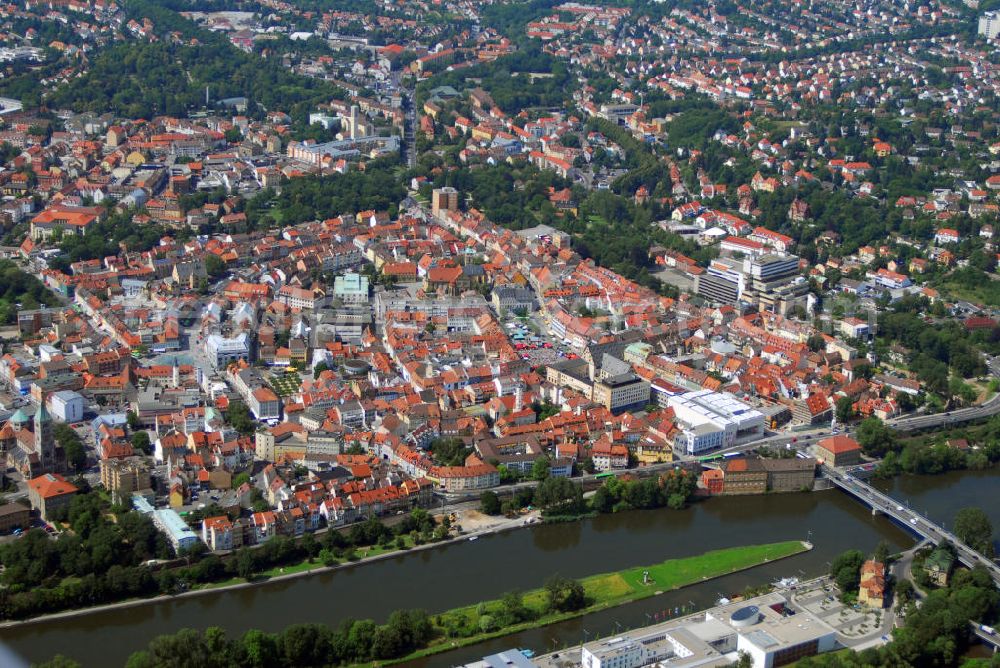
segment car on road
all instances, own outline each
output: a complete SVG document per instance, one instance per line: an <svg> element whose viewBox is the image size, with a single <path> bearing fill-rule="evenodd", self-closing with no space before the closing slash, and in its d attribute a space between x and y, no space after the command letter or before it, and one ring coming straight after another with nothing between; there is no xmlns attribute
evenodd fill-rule
<svg viewBox="0 0 1000 668"><path fill-rule="evenodd" d="M897 511L903 511L903 506L899 505L897 505L896 508Z"/></svg>
<svg viewBox="0 0 1000 668"><path fill-rule="evenodd" d="M910 521L910 523L915 525L917 524L917 520L916 518L912 518L908 521Z"/></svg>

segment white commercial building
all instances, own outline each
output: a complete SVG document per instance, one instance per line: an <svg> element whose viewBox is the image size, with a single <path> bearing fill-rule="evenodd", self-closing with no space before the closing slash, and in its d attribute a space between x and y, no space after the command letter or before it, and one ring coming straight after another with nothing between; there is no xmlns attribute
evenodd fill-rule
<svg viewBox="0 0 1000 668"><path fill-rule="evenodd" d="M682 433L675 437L675 447L690 456L714 449L729 446L762 435L764 426L764 414L728 393L720 393L709 390L700 390L666 397L667 405L673 408Z"/></svg>
<svg viewBox="0 0 1000 668"><path fill-rule="evenodd" d="M57 420L68 423L73 423L80 422L83 418L85 403L83 396L74 391L66 390L53 393L49 398L49 408L51 413Z"/></svg>
<svg viewBox="0 0 1000 668"><path fill-rule="evenodd" d="M800 659L833 650L837 647L835 629L806 610L799 610L792 614L787 614L788 602L780 593L771 593L748 601L720 606L698 615L637 630L619 636L587 643L581 648L579 664L585 668L637 668L659 665L675 668L705 668L731 666L738 658L741 651L751 656L753 668L773 668L791 664ZM570 658L569 653L563 650L556 654L539 657L532 664L538 668L554 668Z"/></svg>
<svg viewBox="0 0 1000 668"><path fill-rule="evenodd" d="M231 339L217 334L212 334L207 337L204 345L209 361L217 369L223 369L233 362L239 360L250 360L250 339L248 334L244 332Z"/></svg>

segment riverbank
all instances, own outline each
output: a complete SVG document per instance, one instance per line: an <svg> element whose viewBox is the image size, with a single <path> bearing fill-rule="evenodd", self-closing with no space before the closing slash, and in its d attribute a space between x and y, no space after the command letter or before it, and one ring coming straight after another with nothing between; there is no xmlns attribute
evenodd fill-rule
<svg viewBox="0 0 1000 668"><path fill-rule="evenodd" d="M594 575L581 579L587 604L578 610L551 613L547 611L547 592L543 587L523 593L522 602L529 619L499 629L489 630L466 637L442 637L429 646L382 665L412 661L459 648L569 620L730 575L807 552L814 547L805 541L786 541L782 542L715 550L697 556L666 560L655 565L634 567L614 572ZM454 609L432 616L439 633L446 628L482 628L484 618L492 620L509 614L506 600L500 599Z"/></svg>
<svg viewBox="0 0 1000 668"><path fill-rule="evenodd" d="M374 546L360 550L361 555L358 559L346 561L329 566L308 562L273 568L252 580L226 581L205 584L177 594L163 594L147 598L137 598L96 606L61 611L20 620L9 620L0 622L0 629L7 629L88 616L111 611L131 609L215 594L249 589L358 567L411 553L416 553L528 526L525 520L537 521L536 513L512 519L497 517L495 521L481 520L474 524L475 530L442 540L404 548L385 548Z"/></svg>

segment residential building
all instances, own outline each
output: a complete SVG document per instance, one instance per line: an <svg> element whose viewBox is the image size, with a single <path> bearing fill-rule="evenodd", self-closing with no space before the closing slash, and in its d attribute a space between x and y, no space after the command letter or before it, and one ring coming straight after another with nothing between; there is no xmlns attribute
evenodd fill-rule
<svg viewBox="0 0 1000 668"><path fill-rule="evenodd" d="M720 467L723 472L722 494L761 494L767 491L768 473L759 457L739 457L726 459Z"/></svg>
<svg viewBox="0 0 1000 668"><path fill-rule="evenodd" d="M1000 32L1000 11L987 11L980 16L978 22L978 34L989 40L995 39Z"/></svg>
<svg viewBox="0 0 1000 668"><path fill-rule="evenodd" d="M955 561L954 555L948 550L938 546L924 561L923 567L925 572L934 584L941 587L947 587Z"/></svg>
<svg viewBox="0 0 1000 668"><path fill-rule="evenodd" d="M153 494L149 467L145 463L143 459L137 456L125 459L101 459L100 464L101 485L110 493L113 503L123 503L135 494L146 496Z"/></svg>
<svg viewBox="0 0 1000 668"><path fill-rule="evenodd" d="M432 192L432 212L435 216L439 216L442 212L457 211L459 207L459 193L455 188L449 187L436 188Z"/></svg>
<svg viewBox="0 0 1000 668"><path fill-rule="evenodd" d="M241 548L243 544L243 535L241 530L236 530L231 520L227 516L223 515L203 519L201 540L213 551L228 551Z"/></svg>
<svg viewBox="0 0 1000 668"><path fill-rule="evenodd" d="M456 492L485 489L497 486L500 482L499 473L495 467L487 463L480 463L464 466L435 466L428 472L427 477L435 481L448 492Z"/></svg>
<svg viewBox="0 0 1000 668"><path fill-rule="evenodd" d="M30 522L30 507L14 502L0 505L0 533L7 533L16 528L28 529Z"/></svg>
<svg viewBox="0 0 1000 668"><path fill-rule="evenodd" d="M886 584L885 573L885 565L879 561L869 560L862 565L858 599L859 603L878 609L882 608L885 603Z"/></svg>

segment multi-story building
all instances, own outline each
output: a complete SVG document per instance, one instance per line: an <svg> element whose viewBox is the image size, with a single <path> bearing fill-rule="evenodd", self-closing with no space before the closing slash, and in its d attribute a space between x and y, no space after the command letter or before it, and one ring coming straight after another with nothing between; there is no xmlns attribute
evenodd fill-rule
<svg viewBox="0 0 1000 668"><path fill-rule="evenodd" d="M862 448L859 443L848 436L840 434L819 441L815 447L816 454L826 465L836 467L858 465L861 461Z"/></svg>
<svg viewBox="0 0 1000 668"><path fill-rule="evenodd" d="M202 540L212 551L227 551L240 548L243 544L243 532L235 529L231 520L226 515L216 517L204 518L202 526Z"/></svg>
<svg viewBox="0 0 1000 668"><path fill-rule="evenodd" d="M815 476L816 460L812 458L805 458L796 457L784 459L767 459L763 460L764 467L767 472L767 490L778 492L794 492L812 489Z"/></svg>
<svg viewBox="0 0 1000 668"><path fill-rule="evenodd" d="M30 520L30 509L26 506L16 502L0 505L0 533L6 533L16 528L25 528L29 526Z"/></svg>
<svg viewBox="0 0 1000 668"><path fill-rule="evenodd" d="M499 473L495 466L485 463L466 466L435 466L428 472L427 477L435 481L448 492L458 492L463 491L485 489L497 486L500 482Z"/></svg>
<svg viewBox="0 0 1000 668"><path fill-rule="evenodd" d="M592 400L602 405L613 413L617 414L629 410L640 410L649 403L650 393L650 383L632 373L624 373L615 376L607 377L594 383Z"/></svg>
<svg viewBox="0 0 1000 668"><path fill-rule="evenodd" d="M229 338L216 334L212 334L206 337L204 347L210 363L212 363L215 369L224 369L230 364L237 361L251 361L251 342L250 337L245 331L234 337Z"/></svg>
<svg viewBox="0 0 1000 668"><path fill-rule="evenodd" d="M718 447L727 447L760 435L764 426L764 417L761 412L737 399L729 393L717 393L706 389L666 397L667 405L674 410L681 431L675 438L675 449L693 455Z"/></svg>
<svg viewBox="0 0 1000 668"><path fill-rule="evenodd" d="M767 491L768 473L761 459L754 457L741 457L728 459L722 464L723 481L722 494L761 494Z"/></svg>
<svg viewBox="0 0 1000 668"><path fill-rule="evenodd" d="M986 11L979 17L978 26L978 34L989 40L995 39L1000 32L1000 11Z"/></svg>
<svg viewBox="0 0 1000 668"><path fill-rule="evenodd" d="M100 474L102 486L110 493L113 502L122 503L137 493L146 497L153 493L149 468L139 456L126 459L101 459L100 464Z"/></svg>
<svg viewBox="0 0 1000 668"><path fill-rule="evenodd" d="M74 391L68 390L53 392L49 397L49 405L53 415L59 420L66 423L75 423L83 420L84 406L85 402L83 396Z"/></svg>
<svg viewBox="0 0 1000 668"><path fill-rule="evenodd" d="M449 187L436 188L432 192L432 212L436 217L442 212L457 211L459 207L459 193L455 188Z"/></svg>
<svg viewBox="0 0 1000 668"><path fill-rule="evenodd" d="M346 306L356 306L367 305L369 302L369 281L367 277L357 273L348 273L335 278L333 293L334 299Z"/></svg>
<svg viewBox="0 0 1000 668"><path fill-rule="evenodd" d="M67 508L78 489L66 480L63 476L56 473L47 473L28 481L28 495L31 505L38 510L42 518L48 521L63 508Z"/></svg>

